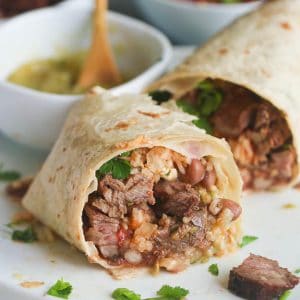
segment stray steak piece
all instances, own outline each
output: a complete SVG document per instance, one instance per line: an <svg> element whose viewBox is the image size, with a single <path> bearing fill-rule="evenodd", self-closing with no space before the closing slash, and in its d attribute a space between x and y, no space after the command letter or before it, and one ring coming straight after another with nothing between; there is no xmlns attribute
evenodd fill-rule
<svg viewBox="0 0 300 300"><path fill-rule="evenodd" d="M182 217L187 214L188 211L193 210L198 210L200 201L199 197L194 189L188 184L181 182L177 181L173 181L173 182L161 180L155 185L154 189L154 193L157 203L154 208L157 214L160 215L163 213L172 216Z"/></svg>
<svg viewBox="0 0 300 300"><path fill-rule="evenodd" d="M233 268L230 272L229 285L228 287L230 291L239 296L251 300L270 300L276 297L278 297L286 291L295 287L299 282L299 278L292 274L286 269L279 266L278 262L264 257L251 254L240 266Z"/></svg>
<svg viewBox="0 0 300 300"><path fill-rule="evenodd" d="M6 194L14 199L14 200L21 201L22 199L25 195L33 181L33 177L27 177L16 180L10 183L6 186Z"/></svg>
<svg viewBox="0 0 300 300"><path fill-rule="evenodd" d="M111 174L103 177L99 182L98 191L92 194L91 196L94 200L92 205L96 207L106 214L110 217L123 218L127 211L127 205L138 205L144 203L148 203L152 205L156 202L153 196L153 180L141 174L137 174L129 177L126 183L120 180L112 178Z"/></svg>

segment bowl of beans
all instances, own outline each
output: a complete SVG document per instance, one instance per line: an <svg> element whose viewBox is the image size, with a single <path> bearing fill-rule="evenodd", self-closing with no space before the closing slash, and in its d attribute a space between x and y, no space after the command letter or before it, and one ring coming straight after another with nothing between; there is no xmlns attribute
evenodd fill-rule
<svg viewBox="0 0 300 300"><path fill-rule="evenodd" d="M144 18L162 30L176 43L198 45L205 41L211 36L233 21L234 19L255 9L262 3L262 1L246 0L134 0L137 8Z"/></svg>

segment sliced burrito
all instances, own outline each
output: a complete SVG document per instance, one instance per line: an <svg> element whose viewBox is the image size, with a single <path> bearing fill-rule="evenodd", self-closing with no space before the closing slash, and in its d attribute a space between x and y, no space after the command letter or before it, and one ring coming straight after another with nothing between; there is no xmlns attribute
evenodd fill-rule
<svg viewBox="0 0 300 300"><path fill-rule="evenodd" d="M153 97L161 101L171 98L175 98L178 107L198 117L197 125L205 128L215 136L226 138L232 148L233 153L241 172L245 189L256 190L271 190L289 186L295 182L299 174L299 156L300 138L298 134L300 119L300 68L297 60L300 56L300 44L299 40L300 30L299 18L300 14L300 0L275 0L269 1L258 10L240 19L208 42L171 73L167 75L150 87Z"/></svg>
<svg viewBox="0 0 300 300"><path fill-rule="evenodd" d="M86 254L90 262L99 264L118 278L134 274L141 267L151 267L157 270L161 267L173 272L183 271L190 263L207 259L212 256L220 256L235 250L240 239L240 213L241 179L228 144L223 140L208 135L202 130L191 124L192 116L179 112L174 112L154 104L149 96L126 95L115 97L105 91L103 94L91 94L72 108L61 133L53 149L23 200L23 204L26 209L68 241Z"/></svg>

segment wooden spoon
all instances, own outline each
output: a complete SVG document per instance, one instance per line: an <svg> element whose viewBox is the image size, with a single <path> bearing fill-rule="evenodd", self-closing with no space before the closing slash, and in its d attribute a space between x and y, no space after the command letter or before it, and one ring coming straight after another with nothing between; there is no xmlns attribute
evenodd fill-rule
<svg viewBox="0 0 300 300"><path fill-rule="evenodd" d="M91 47L88 54L82 70L77 83L78 86L83 89L86 89L95 85L99 84L105 87L109 87L114 86L121 83L122 79L119 71L114 59L113 53L109 43L108 36L108 30L106 20L106 14L108 5L106 0L96 0L96 8L94 13L94 17L93 34Z"/></svg>

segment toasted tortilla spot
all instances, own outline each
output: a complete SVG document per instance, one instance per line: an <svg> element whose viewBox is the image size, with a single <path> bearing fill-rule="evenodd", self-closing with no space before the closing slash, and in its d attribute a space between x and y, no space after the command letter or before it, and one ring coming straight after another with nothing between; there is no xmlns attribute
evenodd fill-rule
<svg viewBox="0 0 300 300"><path fill-rule="evenodd" d="M284 22L280 23L281 27L286 30L292 30L292 29L291 25L287 22Z"/></svg>
<svg viewBox="0 0 300 300"><path fill-rule="evenodd" d="M271 76L270 72L269 72L265 69L262 68L261 70L262 74L263 74L267 77L270 78Z"/></svg>
<svg viewBox="0 0 300 300"><path fill-rule="evenodd" d="M166 112L159 114L158 113L146 112L138 110L138 113L152 118L159 118L163 115L169 114L171 112Z"/></svg>
<svg viewBox="0 0 300 300"><path fill-rule="evenodd" d="M219 53L220 55L224 55L228 53L228 49L226 48L221 48L220 50L219 48Z"/></svg>
<svg viewBox="0 0 300 300"><path fill-rule="evenodd" d="M114 127L105 129L106 133L107 132L114 130L125 130L129 128L131 124L132 125L133 125L137 123L137 121L133 119L126 122L127 121L121 121L117 123Z"/></svg>
<svg viewBox="0 0 300 300"><path fill-rule="evenodd" d="M20 285L21 286L24 288L36 288L41 286L44 285L44 282L38 281L23 281L25 282L21 282Z"/></svg>
<svg viewBox="0 0 300 300"><path fill-rule="evenodd" d="M115 149L119 150L124 149L134 148L138 148L141 145L146 144L150 141L143 135L141 135L136 138L136 139L129 141L117 143L115 146Z"/></svg>
<svg viewBox="0 0 300 300"><path fill-rule="evenodd" d="M53 183L55 180L55 178L51 176L48 178L48 182L51 183Z"/></svg>

